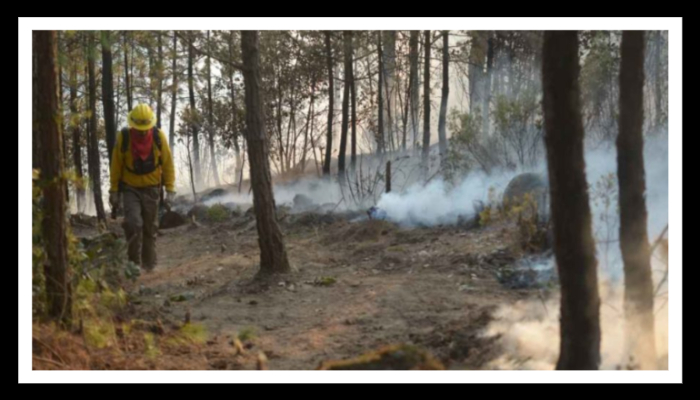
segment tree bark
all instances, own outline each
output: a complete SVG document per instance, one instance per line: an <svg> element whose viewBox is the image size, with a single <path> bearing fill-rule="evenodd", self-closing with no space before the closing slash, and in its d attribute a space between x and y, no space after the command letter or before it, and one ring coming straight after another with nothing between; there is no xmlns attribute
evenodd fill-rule
<svg viewBox="0 0 700 400"><path fill-rule="evenodd" d="M420 104L419 99L419 75L418 68L419 60L418 47L420 38L420 31L411 31L409 43L410 73L411 84L410 101L411 138L412 138L411 148L415 150L418 146L418 138L419 126L418 117Z"/></svg>
<svg viewBox="0 0 700 400"><path fill-rule="evenodd" d="M443 41L443 71L442 94L440 111L438 125L439 146L441 161L444 164L447 154L446 122L447 110L447 105L449 93L449 31L442 31Z"/></svg>
<svg viewBox="0 0 700 400"><path fill-rule="evenodd" d="M88 158L89 172L93 185L93 192L97 217L99 221L106 222L106 216L102 199L101 178L101 169L99 147L99 142L97 136L96 88L95 69L95 60L96 56L95 45L95 34L91 30L87 35L88 63L89 93L89 105L90 115L89 119L88 146Z"/></svg>
<svg viewBox="0 0 700 400"><path fill-rule="evenodd" d="M132 98L132 94L130 82L130 72L128 60L128 53L129 49L127 39L128 32L123 32L124 59L124 67L125 77L126 93L127 99L128 111L131 111L133 108Z"/></svg>
<svg viewBox="0 0 700 400"><path fill-rule="evenodd" d="M173 31L173 49L172 72L172 91L171 93L172 97L171 102L169 142L172 157L174 160L175 154L175 131L176 133L175 121L177 106L178 89L177 54L177 35L175 31Z"/></svg>
<svg viewBox="0 0 700 400"><path fill-rule="evenodd" d="M215 150L214 133L213 108L211 72L211 57L207 55L207 81L208 103L208 126L209 136L208 134L211 162L211 166L213 173L216 186L220 186L220 180L216 160ZM209 54L211 54L211 45L210 32L208 29L207 34L207 46Z"/></svg>
<svg viewBox="0 0 700 400"><path fill-rule="evenodd" d="M431 36L431 32L427 29L424 33L424 83L424 129L423 140L422 163L422 167L424 178L426 178L429 170L429 157L430 135L430 58Z"/></svg>
<svg viewBox="0 0 700 400"><path fill-rule="evenodd" d="M260 73L260 57L258 47L258 31L241 31L241 39L244 68L247 138L254 204L261 256L260 269L258 276L263 277L267 275L291 272L281 230L277 224L275 203L272 190L272 185L269 164L269 148L268 139L265 129L264 103L263 94L261 89L262 81Z"/></svg>
<svg viewBox="0 0 700 400"><path fill-rule="evenodd" d="M338 171L339 179L343 182L345 175L345 163L347 144L349 113L349 103L351 80L352 60L352 33L349 31L343 31L344 47L344 84L342 108L341 133L338 161Z"/></svg>
<svg viewBox="0 0 700 400"><path fill-rule="evenodd" d="M544 86L543 100L545 124L545 140L547 152L554 240L554 248L561 287L560 352L557 370L571 370L598 369L600 361L600 342L601 336L599 316L600 302L597 283L597 265L591 225L591 216L585 171L584 148L584 134L580 107L578 37L576 31L546 31L544 36L542 77Z"/></svg>
<svg viewBox="0 0 700 400"><path fill-rule="evenodd" d="M71 277L70 264L68 264L65 208L66 204L65 192L63 187L62 140L59 113L57 79L57 43L55 31L33 31L34 53L36 58L37 110L38 131L41 136L42 149L40 158L41 172L41 180L43 184L43 208L42 233L48 261L44 266L49 317L69 328L72 316Z"/></svg>
<svg viewBox="0 0 700 400"><path fill-rule="evenodd" d="M79 112L77 95L78 83L77 72L78 64L76 59L78 55L73 51L71 55L71 66L69 83L70 109L71 115L70 124L72 131L72 143L73 161L76 175L79 181L76 185L76 203L78 212L82 212L85 202L85 190L82 182L83 174L81 147L82 142L81 137L81 131L80 127L82 119Z"/></svg>
<svg viewBox="0 0 700 400"><path fill-rule="evenodd" d="M643 136L644 62L645 39L643 31L623 31L621 46L619 135L617 139L617 149L620 215L620 246L624 263L625 283L625 314L627 322L627 337L630 341L632 352L640 362L643 369L656 369L654 309L654 294L647 226L647 213L645 201L645 174L643 150L644 144Z"/></svg>
<svg viewBox="0 0 700 400"><path fill-rule="evenodd" d="M334 88L333 65L331 41L331 33L327 31L325 33L325 40L327 61L327 65L329 80L329 100L327 132L326 142L325 157L323 167L323 176L330 176L330 171L332 147L333 125L334 99Z"/></svg>
<svg viewBox="0 0 700 400"><path fill-rule="evenodd" d="M112 62L111 39L110 31L101 31L102 57L102 98L104 113L106 139L108 151L109 160L112 160L112 153L115 142L116 130L113 83Z"/></svg>
<svg viewBox="0 0 700 400"><path fill-rule="evenodd" d="M194 39L191 33L190 34L188 52L188 84L190 104L190 113L192 132L194 160L194 177L196 185L202 185L202 178L200 164L200 158L199 139L198 135L199 131L198 127L199 123L199 119L195 101L194 86L194 75L193 69L194 59Z"/></svg>

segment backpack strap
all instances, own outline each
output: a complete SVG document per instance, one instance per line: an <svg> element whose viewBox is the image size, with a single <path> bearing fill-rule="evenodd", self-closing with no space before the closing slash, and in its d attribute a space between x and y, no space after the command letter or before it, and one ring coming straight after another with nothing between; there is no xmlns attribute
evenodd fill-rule
<svg viewBox="0 0 700 400"><path fill-rule="evenodd" d="M121 147L121 152L124 153L129 149L129 143L130 139L129 128L126 128L126 127L121 129L122 138Z"/></svg>

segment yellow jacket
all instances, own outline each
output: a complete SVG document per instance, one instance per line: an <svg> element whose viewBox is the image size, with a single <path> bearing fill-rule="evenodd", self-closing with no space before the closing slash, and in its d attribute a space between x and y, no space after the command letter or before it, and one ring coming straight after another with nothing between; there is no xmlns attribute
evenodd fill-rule
<svg viewBox="0 0 700 400"><path fill-rule="evenodd" d="M149 174L143 175L137 175L128 171L125 166L132 170L134 167L132 153L129 149L123 153L121 152L122 140L122 135L121 131L117 133L116 143L112 152L112 156L110 172L110 192L117 192L119 189L119 182L121 181L130 186L137 187L157 186L161 183L161 174L163 178L163 183L167 191L171 192L175 191L174 185L175 181L174 165L170 148L165 135L162 130L158 130L158 134L161 142L161 150L153 141L153 149L156 160L161 157L162 161L162 165Z"/></svg>

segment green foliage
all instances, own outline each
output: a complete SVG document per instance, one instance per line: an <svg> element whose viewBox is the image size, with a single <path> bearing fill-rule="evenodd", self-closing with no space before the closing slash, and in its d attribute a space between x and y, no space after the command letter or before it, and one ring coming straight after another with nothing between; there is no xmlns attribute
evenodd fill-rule
<svg viewBox="0 0 700 400"><path fill-rule="evenodd" d="M244 342L245 341L249 341L254 339L257 337L257 333L255 328L253 327L245 327L238 333L237 337L240 341Z"/></svg>
<svg viewBox="0 0 700 400"><path fill-rule="evenodd" d="M220 222L224 221L230 217L230 211L226 207L221 204L213 204L207 211L207 220L214 222Z"/></svg>

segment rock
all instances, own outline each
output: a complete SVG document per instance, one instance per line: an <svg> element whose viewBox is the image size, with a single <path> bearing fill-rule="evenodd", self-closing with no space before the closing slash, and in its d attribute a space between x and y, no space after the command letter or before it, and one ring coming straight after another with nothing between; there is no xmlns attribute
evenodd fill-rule
<svg viewBox="0 0 700 400"><path fill-rule="evenodd" d="M206 194L201 197L200 201L205 202L207 202L213 199L224 196L226 193L225 189L217 188Z"/></svg>
<svg viewBox="0 0 700 400"><path fill-rule="evenodd" d="M187 224L187 218L178 212L171 211L163 214L159 222L159 229L169 229L178 227Z"/></svg>
<svg viewBox="0 0 700 400"><path fill-rule="evenodd" d="M315 204L311 198L303 194L297 194L293 199L293 207L295 211L306 211L315 207Z"/></svg>
<svg viewBox="0 0 700 400"><path fill-rule="evenodd" d="M190 218L194 216L196 221L202 221L206 219L208 214L209 207L205 205L201 204L195 204L197 205L193 206L187 214L187 217Z"/></svg>
<svg viewBox="0 0 700 400"><path fill-rule="evenodd" d="M504 206L508 208L521 203L525 200L525 195L530 195L536 204L538 213L538 219L544 221L547 217L549 208L548 203L548 199L549 191L547 181L541 175L534 173L526 173L515 176L509 183L505 190L503 197Z"/></svg>

